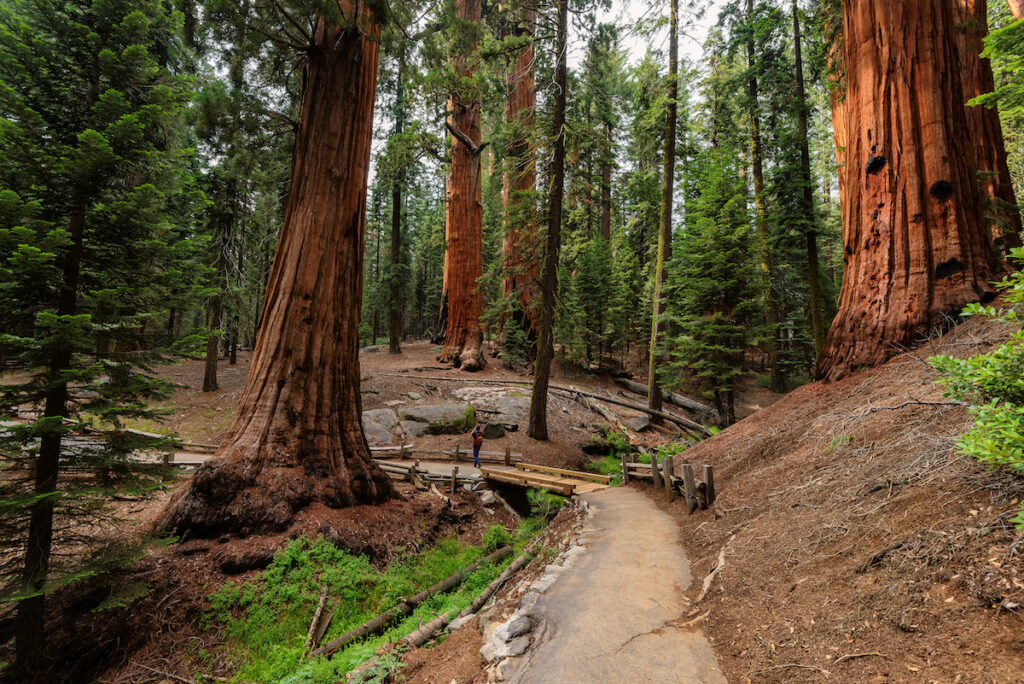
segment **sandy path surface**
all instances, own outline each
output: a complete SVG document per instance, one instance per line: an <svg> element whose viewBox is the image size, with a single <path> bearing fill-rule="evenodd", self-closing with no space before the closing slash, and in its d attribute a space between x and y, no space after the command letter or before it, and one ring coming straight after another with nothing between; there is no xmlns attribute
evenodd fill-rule
<svg viewBox="0 0 1024 684"><path fill-rule="evenodd" d="M639 492L622 486L585 495L585 499L596 508L585 531L587 548L571 572L563 574L547 593L541 596L533 610L542 620L537 642L512 680L518 684L548 683L635 682L726 683L713 651L702 632L680 626L686 621L687 607L682 593L692 581L686 556L678 542L677 524Z"/></svg>

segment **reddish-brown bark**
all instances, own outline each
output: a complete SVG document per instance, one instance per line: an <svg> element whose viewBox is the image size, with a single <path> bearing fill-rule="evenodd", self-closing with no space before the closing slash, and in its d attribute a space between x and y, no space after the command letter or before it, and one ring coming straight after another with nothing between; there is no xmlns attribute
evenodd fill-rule
<svg viewBox="0 0 1024 684"><path fill-rule="evenodd" d="M1000 249L1021 246L1021 220L1008 168L1004 142L998 111L994 108L967 105L966 112L970 135L975 146L979 169L983 175L983 184L990 202L987 213L992 238ZM990 60L979 57L984 46L982 40L987 33L987 0L956 0L955 9L960 69L965 101L995 89Z"/></svg>
<svg viewBox="0 0 1024 684"><path fill-rule="evenodd" d="M959 69L953 8L942 0L895 0L885 3L853 0L844 3L844 55L849 138L846 151L845 184L847 191L842 206L846 269L837 314L829 334L818 374L832 381L862 366L876 366L959 311L966 303L990 298L995 293L991 282L1000 275L1003 265L991 245L984 222L982 193L976 181L977 161L969 136Z"/></svg>
<svg viewBox="0 0 1024 684"><path fill-rule="evenodd" d="M479 290L478 280L482 274L482 216L481 193L481 123L479 95L475 92L462 92L456 87L448 97L446 125L452 134L451 161L447 181L445 227L446 242L442 297L448 306L444 345L437 359L468 371L478 371L485 366L480 319L483 313L482 295ZM478 26L481 18L481 0L456 0L456 16L463 21ZM464 82L472 77L471 63L465 54L454 57L454 70ZM467 50L472 51L477 46L474 40Z"/></svg>
<svg viewBox="0 0 1024 684"><path fill-rule="evenodd" d="M279 245L268 284L262 324L236 419L216 456L198 470L189 488L169 505L159 524L164 531L208 536L228 532L252 533L283 529L298 510L316 501L334 507L381 502L395 493L389 479L373 464L362 429L358 352L365 203L378 59L377 29L370 10L363 5L358 26L337 27L318 19L308 63L293 161L292 181ZM343 12L353 6L342 2Z"/></svg>
<svg viewBox="0 0 1024 684"><path fill-rule="evenodd" d="M539 275L538 271L539 253L535 194L536 184L535 155L529 143L529 133L533 124L536 99L536 87L533 73L534 51L532 43L527 43L517 52L516 59L506 77L506 98L505 119L513 138L508 145L503 183L503 204L505 216L505 228L502 245L504 265L503 296L508 297L514 292L520 309L512 314L534 340L539 334L539 318L536 304ZM512 34L531 38L535 30L536 11L528 0L519 3L515 9L517 25Z"/></svg>

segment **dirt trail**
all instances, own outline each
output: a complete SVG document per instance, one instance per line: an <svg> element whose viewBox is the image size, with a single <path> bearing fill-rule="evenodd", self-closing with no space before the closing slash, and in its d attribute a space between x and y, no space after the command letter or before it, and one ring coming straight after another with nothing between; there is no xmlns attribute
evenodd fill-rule
<svg viewBox="0 0 1024 684"><path fill-rule="evenodd" d="M542 619L537 645L530 650L513 681L517 684L556 682L676 682L698 684L726 682L709 643L700 631L684 627L687 609L683 594L692 581L688 560L678 542L678 527L671 517L656 508L649 498L633 489L618 487L583 496L595 509L585 532L587 548L570 573L564 573L546 594L542 595L532 612Z"/></svg>

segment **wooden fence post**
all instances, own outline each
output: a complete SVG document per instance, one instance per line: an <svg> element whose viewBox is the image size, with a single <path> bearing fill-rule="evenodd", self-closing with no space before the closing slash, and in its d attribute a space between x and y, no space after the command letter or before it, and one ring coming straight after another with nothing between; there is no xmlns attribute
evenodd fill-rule
<svg viewBox="0 0 1024 684"><path fill-rule="evenodd" d="M673 476L673 459L670 455L663 463L665 486L666 491L669 497L670 502L675 500L675 491L672 480Z"/></svg>
<svg viewBox="0 0 1024 684"><path fill-rule="evenodd" d="M450 495L454 496L456 491L459 468L458 466L454 466L452 470L450 488Z"/></svg>
<svg viewBox="0 0 1024 684"><path fill-rule="evenodd" d="M459 460L461 455L461 451L459 445L456 445L454 450L453 459L456 464Z"/></svg>
<svg viewBox="0 0 1024 684"><path fill-rule="evenodd" d="M655 488L656 489L660 489L662 485L657 458L656 454L652 453L650 457L651 461L652 482Z"/></svg>
<svg viewBox="0 0 1024 684"><path fill-rule="evenodd" d="M707 501L709 506L715 501L715 491L713 473L713 467L710 465L703 465L703 475L706 488L706 493Z"/></svg>
<svg viewBox="0 0 1024 684"><path fill-rule="evenodd" d="M504 461L504 465L507 467L511 466L511 457L510 446L506 445L505 450Z"/></svg>
<svg viewBox="0 0 1024 684"><path fill-rule="evenodd" d="M698 505L692 467L689 463L682 464L682 472L684 487L688 510L688 514L692 514Z"/></svg>
<svg viewBox="0 0 1024 684"><path fill-rule="evenodd" d="M626 454L622 453L621 458L622 480L622 484L627 484L629 480L629 474Z"/></svg>

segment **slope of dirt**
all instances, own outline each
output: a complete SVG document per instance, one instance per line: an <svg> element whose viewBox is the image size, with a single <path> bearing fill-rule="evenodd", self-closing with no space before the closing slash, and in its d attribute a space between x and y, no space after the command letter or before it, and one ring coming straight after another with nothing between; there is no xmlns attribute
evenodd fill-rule
<svg viewBox="0 0 1024 684"><path fill-rule="evenodd" d="M677 457L676 473L684 458L696 465L714 464L718 499L713 507L686 517L680 502L668 504L663 493L651 493L681 519L683 537L697 580L689 598L695 602L705 577L724 559L704 601L691 607L690 615L700 617L731 682L823 681L1014 682L1024 681L1024 561L1024 539L1009 522L1024 495L1024 480L989 471L956 452L952 439L970 422L965 408L944 400L934 372L923 360L936 353L965 357L985 350L1007 333L1005 327L979 320L962 324L943 337L878 367L834 383L803 386L779 401Z"/></svg>

